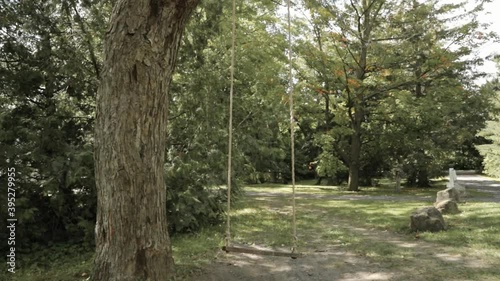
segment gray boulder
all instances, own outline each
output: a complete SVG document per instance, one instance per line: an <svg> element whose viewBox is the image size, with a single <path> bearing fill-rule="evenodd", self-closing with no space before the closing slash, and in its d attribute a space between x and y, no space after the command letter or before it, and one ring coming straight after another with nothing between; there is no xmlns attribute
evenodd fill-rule
<svg viewBox="0 0 500 281"><path fill-rule="evenodd" d="M438 191L437 194L436 203L447 200L453 200L456 202L460 202L460 195L457 189L456 189L452 187L444 190Z"/></svg>
<svg viewBox="0 0 500 281"><path fill-rule="evenodd" d="M410 227L412 231L425 231L436 232L441 231L446 229L444 220L442 214L434 207L425 207L415 210L410 216Z"/></svg>
<svg viewBox="0 0 500 281"><path fill-rule="evenodd" d="M434 204L435 208L439 210L442 214L456 214L460 213L459 208L458 210L458 205L454 200L448 199L443 201L442 201Z"/></svg>

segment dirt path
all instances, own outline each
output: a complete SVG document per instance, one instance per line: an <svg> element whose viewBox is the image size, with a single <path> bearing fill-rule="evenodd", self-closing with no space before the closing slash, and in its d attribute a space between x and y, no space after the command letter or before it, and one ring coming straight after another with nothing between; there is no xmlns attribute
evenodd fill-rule
<svg viewBox="0 0 500 281"><path fill-rule="evenodd" d="M387 257L383 256L364 254L344 245L339 241L322 241L314 243L303 252L306 256L296 259L281 257L261 256L249 254L235 254L219 252L214 263L201 274L191 279L197 281L239 281L261 280L266 281L298 280L296 281L323 280L354 281L383 280L419 281L442 280L471 280L471 276L465 276L463 269L467 267L467 272L475 274L472 280L500 280L500 268L498 274L499 278L480 278L483 268L499 268L499 263L491 264L481 259L481 253L471 253L466 256L458 254L453 248L422 241L416 237L383 231L352 226L348 221L337 220L323 227L328 228L345 230L359 238L361 242L384 249L392 249ZM458 180L468 188L492 193L495 197L487 198L474 198L474 200L500 202L500 183L481 176L459 176ZM373 198L362 196L362 199L383 200L410 200L403 196L374 196ZM330 199L357 200L361 196L335 196ZM265 195L256 193L249 195L258 196Z"/></svg>
<svg viewBox="0 0 500 281"><path fill-rule="evenodd" d="M464 185L468 189L472 189L477 190L483 192L490 193L493 197L475 198L472 199L477 201L492 202L500 202L500 182L484 176L478 175L457 175L457 182Z"/></svg>
<svg viewBox="0 0 500 281"><path fill-rule="evenodd" d="M341 200L366 200L389 201L413 201L417 200L426 201L434 201L436 196L395 195L397 196L385 195L379 195L375 196L371 195L360 195L356 194L344 195L322 194L314 194L301 192L297 192L295 196L299 199L312 199L316 198L320 199ZM468 198L472 201L491 202L500 202L500 182L481 175L457 175L457 182L463 185L468 189L472 189L483 192L490 193L493 197L480 197ZM260 197L275 197L286 196L282 193L262 192L248 191L245 195Z"/></svg>
<svg viewBox="0 0 500 281"><path fill-rule="evenodd" d="M343 195L321 194L313 194L309 193L297 192L296 195L296 199L314 199L341 200L365 200L388 201L416 201L414 200L432 201L434 197L430 196L410 196L400 195L396 196L386 195L360 195L356 194L350 195ZM262 197L275 197L286 196L282 193L266 192L258 192L250 191L245 193L249 196Z"/></svg>
<svg viewBox="0 0 500 281"><path fill-rule="evenodd" d="M302 281L315 280L359 281L378 280L424 281L435 280L452 280L439 278L439 273L446 269L446 278L452 276L454 280L468 280L462 276L460 269L466 267L480 272L482 268L496 266L482 262L477 256L464 256L454 253L453 248L440 246L415 239L409 240L408 237L372 229L368 229L350 226L347 222L338 222L330 226L334 228L345 228L365 241L364 243L379 244L383 246L400 248L403 254L397 259L388 259L384 263L375 258L345 249L342 245L333 243L320 248L308 249L304 257L296 259L281 257L260 256L248 254L228 254L220 252L215 263L201 275L197 276L192 280L207 281L232 280L240 280L244 281L257 280L271 281L292 280ZM429 277L434 275L436 279Z"/></svg>

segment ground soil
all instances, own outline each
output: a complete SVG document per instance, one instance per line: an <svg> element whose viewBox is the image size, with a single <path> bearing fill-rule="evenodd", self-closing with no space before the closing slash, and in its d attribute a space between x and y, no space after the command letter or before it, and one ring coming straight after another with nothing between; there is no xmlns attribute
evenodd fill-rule
<svg viewBox="0 0 500 281"><path fill-rule="evenodd" d="M347 221L336 221L330 227L341 228L345 229L369 243L387 243L392 246L406 248L411 255L407 257L403 256L396 262L382 262L378 259L351 251L335 241L325 241L322 247L316 246L305 251L303 257L295 259L283 257L264 256L249 254L219 252L214 262L200 273L192 278L196 281L225 281L240 280L244 281L257 280L269 281L296 280L337 280L341 281L394 280L416 281L421 280L452 280L440 278L439 272L445 269L449 272L443 275L454 280L471 280L466 276L461 276L460 268L469 268L480 273L482 268L493 266L482 260L479 254L464 255L458 254L452 248L423 241L416 237L374 229L367 229L353 226ZM490 193L494 197L474 198L469 200L500 202L500 182L476 175L458 176L458 181L465 185L467 189L474 189ZM384 200L408 200L408 198L400 196L387 197L379 196L372 198L365 196L352 196L348 197L338 195L338 199L349 200L363 199ZM496 279L485 280L500 280L500 276ZM435 272L435 275L428 272Z"/></svg>

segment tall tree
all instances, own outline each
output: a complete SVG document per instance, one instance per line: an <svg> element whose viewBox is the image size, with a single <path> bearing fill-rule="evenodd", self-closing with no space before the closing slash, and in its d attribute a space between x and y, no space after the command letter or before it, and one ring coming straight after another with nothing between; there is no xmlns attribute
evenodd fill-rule
<svg viewBox="0 0 500 281"><path fill-rule="evenodd" d="M167 231L166 208L166 190L163 170L167 130L168 92L184 27L190 15L200 0L142 0L138 1L122 0L115 3L105 41L104 58L101 81L98 91L95 136L95 154L98 203L96 231L96 253L93 280L115 280L126 281L149 280L166 280L173 272L173 261L169 236Z"/></svg>
<svg viewBox="0 0 500 281"><path fill-rule="evenodd" d="M454 166L459 157L458 152L466 143L474 141L474 134L483 126L485 117L482 112L488 108L489 96L487 92L479 92L473 81L483 74L473 68L483 61L473 55L474 49L484 43L484 37L491 36L481 33L475 14L481 9L481 4L469 12L459 12L465 3L442 5L436 5L435 1L410 1L397 6L387 30L407 39L394 41L398 46L390 56L400 61L402 66L398 72L393 71L393 77L413 75L413 81L391 95L386 106L387 136L397 141L386 142L392 147L387 151L396 152L399 164L403 164L407 177L407 184L423 187L430 185L430 178L441 174L449 165ZM457 18L465 17L469 21L459 24L455 23Z"/></svg>
<svg viewBox="0 0 500 281"><path fill-rule="evenodd" d="M325 111L327 128L341 123L346 129L340 130L347 145L345 150L338 152L343 161L348 165L349 173L348 189L354 191L359 190L360 171L362 167L362 147L366 129L364 126L368 119L368 115L389 90L398 86L398 83L383 83L381 73L386 63L383 55L385 50L383 45L379 39L387 17L390 13L392 1L374 0L351 0L336 4L331 1L305 1L314 18L321 20L315 22L314 35L318 50L323 54L320 58L324 61L318 69L323 78L320 82L321 91L324 96L329 95L337 100L332 107L338 107L334 122L330 121L329 110L330 98L325 98ZM324 67L326 62L330 64L329 68ZM327 56L332 53L335 58ZM326 29L320 27L325 25Z"/></svg>
<svg viewBox="0 0 500 281"><path fill-rule="evenodd" d="M493 108L490 111L490 115L485 127L478 135L485 138L489 143L478 145L477 147L479 151L484 158L483 162L484 168L484 172L489 175L500 179L500 83L499 79L500 75L500 56L495 58L497 65L497 73L496 78L482 86L482 91L493 92L492 103Z"/></svg>
<svg viewBox="0 0 500 281"><path fill-rule="evenodd" d="M312 90L321 94L325 111L326 135L332 135L330 145L337 149L325 148L329 141L321 145L323 151L333 151L349 168L349 190L358 190L361 179L369 180L379 170L388 168L384 157L401 160L407 157L408 169L413 169L411 177L423 185L428 183L431 170L437 171L450 161L450 151L470 139L481 126L482 119L463 104L481 105L475 101L482 99L471 82L481 74L473 68L482 61L473 55L473 50L485 41L475 39L480 27L475 17L482 5L456 17L471 19L467 23L452 27L447 26L446 16L462 8L464 4L437 5L436 1L409 1L371 0L329 1L307 0L305 4L311 14L310 35L305 38L301 52L307 66L303 72L312 85ZM402 115L403 119L395 121L392 117L399 114L386 110L391 102L398 106L390 109L396 110L403 103L408 103ZM405 132L407 143L397 143L401 138L380 138L397 131ZM380 153L386 145L396 148L390 153ZM405 122L404 130L395 130L393 124L401 125L401 120ZM466 130L474 132L468 135Z"/></svg>

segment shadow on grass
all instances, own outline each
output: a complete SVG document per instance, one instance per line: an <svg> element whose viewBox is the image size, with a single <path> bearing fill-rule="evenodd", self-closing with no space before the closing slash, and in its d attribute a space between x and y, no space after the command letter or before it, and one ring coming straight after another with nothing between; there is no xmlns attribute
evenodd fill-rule
<svg viewBox="0 0 500 281"><path fill-rule="evenodd" d="M498 206L485 203L478 203L462 205L463 212L459 215L446 218L450 226L449 231L434 234L422 233L418 241L408 232L409 214L416 208L433 203L424 201L404 202L387 202L367 200L350 201L309 198L297 201L297 212L299 247L309 258L320 257L329 261L324 264L334 265L338 272L346 271L337 280L410 280L491 280L500 274L500 266L498 255L500 248L497 242L499 230ZM243 243L278 247L291 244L291 209L290 198L283 196L251 196L239 202L233 218L234 232L238 241ZM277 279L264 279L267 275L276 277L276 271L294 271L294 269L272 263L259 268L261 280L279 280ZM371 268L372 273L381 273L381 279L377 279L372 275L365 275L371 278L363 279L361 271L341 269L353 255L353 269L365 262L361 268ZM245 265L241 263L238 270L245 273L245 266L259 267L260 258L256 258L258 262ZM317 263L316 270L330 271L323 264ZM480 251L480 257L470 252ZM348 279L347 276L357 276L356 279ZM243 257L242 261L248 261L248 257ZM375 264L375 268L370 267Z"/></svg>
<svg viewBox="0 0 500 281"><path fill-rule="evenodd" d="M413 200L404 202L377 200L343 200L318 197L297 199L298 246L300 251L306 253L306 257L297 260L272 258L243 255L227 255L227 260L222 258L220 249L224 236L224 224L208 228L196 234L174 236L172 242L179 280L188 280L214 266L214 259L228 261L228 265L218 268L236 279L216 279L217 275L201 275L200 280L308 280L497 280L500 275L500 204L491 202L470 202L458 205L463 213L444 217L449 227L447 232L433 233L420 233L420 238L416 239L408 232L409 214L416 208L433 204L428 200L419 200L424 196L434 195L442 187L427 189L403 189L401 195L415 195ZM291 220L292 208L289 186L280 185L251 186L247 190L271 194L276 196L243 196L234 204L232 215L232 233L234 241L251 246L258 245L273 248L291 247L293 241ZM67 256L62 255L60 250L41 255L61 255L54 262L47 262L43 265L22 268L16 276L18 281L39 281L43 280L80 281L87 279L81 275L90 271L92 254ZM315 195L394 195L391 186L366 188L358 193L346 192L337 187L298 187L298 191ZM8 280L12 276L1 273L0 280Z"/></svg>

